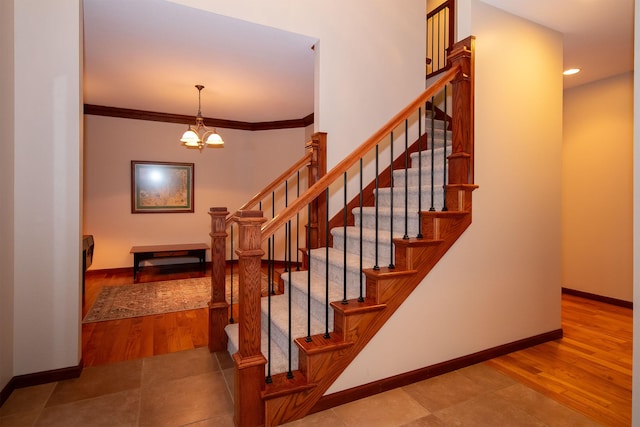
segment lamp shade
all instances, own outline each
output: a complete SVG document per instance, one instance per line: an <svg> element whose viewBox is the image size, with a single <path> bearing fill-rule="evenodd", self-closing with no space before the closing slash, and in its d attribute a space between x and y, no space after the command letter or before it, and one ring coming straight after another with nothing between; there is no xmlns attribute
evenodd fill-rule
<svg viewBox="0 0 640 427"><path fill-rule="evenodd" d="M189 129L183 134L180 140L182 142L187 146L195 146L197 147L200 140L199 136L193 130Z"/></svg>
<svg viewBox="0 0 640 427"><path fill-rule="evenodd" d="M215 132L212 132L206 139L206 144L216 147L222 147L224 144L224 142L220 135Z"/></svg>

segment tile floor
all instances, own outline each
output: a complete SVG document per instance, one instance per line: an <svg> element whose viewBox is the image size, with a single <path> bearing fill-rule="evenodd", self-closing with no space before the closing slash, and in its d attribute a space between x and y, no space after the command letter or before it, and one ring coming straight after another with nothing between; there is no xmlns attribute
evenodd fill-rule
<svg viewBox="0 0 640 427"><path fill-rule="evenodd" d="M102 366L85 368L80 378L15 390L0 410L0 426L80 426L84 427L105 426L192 426L196 427L233 426L233 407L230 390L232 383L232 360L226 353L210 354L207 348L192 350ZM287 425L292 426L370 427L381 426L598 426L596 422L528 388L486 365L480 364L317 413Z"/></svg>

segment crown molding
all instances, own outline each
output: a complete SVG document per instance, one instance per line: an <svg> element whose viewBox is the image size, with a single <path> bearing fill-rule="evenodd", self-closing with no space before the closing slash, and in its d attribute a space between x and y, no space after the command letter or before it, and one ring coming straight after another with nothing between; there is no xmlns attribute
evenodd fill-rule
<svg viewBox="0 0 640 427"><path fill-rule="evenodd" d="M188 125L194 123L195 116L173 114L140 110L96 105L90 104L84 104L84 114L102 116L161 122L172 123L176 123ZM221 119L211 118L204 118L206 125L211 127L252 131L271 130L297 128L309 126L314 123L314 114L312 113L302 118L297 119L263 122L247 122Z"/></svg>

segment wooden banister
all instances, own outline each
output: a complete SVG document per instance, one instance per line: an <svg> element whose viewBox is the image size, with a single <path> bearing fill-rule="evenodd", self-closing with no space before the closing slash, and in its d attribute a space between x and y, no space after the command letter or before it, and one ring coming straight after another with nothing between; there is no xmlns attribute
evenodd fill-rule
<svg viewBox="0 0 640 427"><path fill-rule="evenodd" d="M306 159L311 160L310 169L309 188L267 223L260 211L240 210L233 216L240 229L239 245L240 293L239 345L238 352L233 355L235 370L234 388L235 422L236 426L249 426L272 425L304 415L314 401L300 402L308 397L319 398L346 366L348 359L342 359L339 365L322 379L314 378L314 392L296 392L285 405L284 401L269 400L272 409L267 408L265 402L265 367L267 362L260 349L261 329L260 301L261 293L260 261L263 254L262 243L273 235L299 212L321 199L326 190L362 158L369 153L395 129L400 126L429 100L449 84L453 86L453 116L452 129L454 137L449 163L447 193L456 198L451 204L466 217L458 227L461 233L470 223L470 216L461 211L470 209L470 198L463 195L471 192L465 187L473 187L473 119L468 115L473 114L473 37L469 37L453 46L449 52L451 68L443 73L430 87L397 114L330 171L319 178L323 165L317 165L318 173L313 172L316 159L312 156ZM363 337L351 352L359 351L377 330L373 327L364 332L358 329L358 335ZM450 246L443 245L431 254L427 268L431 268ZM293 414L283 416L271 411L278 405L289 406ZM344 314L342 329L335 328L338 335L350 329ZM432 232L431 239L439 239L439 228ZM293 167L280 176L292 174ZM415 244L423 239L412 239L410 243ZM404 265L409 266L409 262L405 258ZM334 308L343 306L337 302ZM307 364L307 371L313 371ZM450 213L437 213L444 216ZM462 129L466 124L471 127Z"/></svg>
<svg viewBox="0 0 640 427"><path fill-rule="evenodd" d="M340 177L362 157L371 150L394 129L428 100L435 95L459 73L461 68L460 64L454 65L416 99L397 114L362 144L313 185L302 195L276 216L262 227L262 239L265 240L272 235L299 211L316 198L331 184Z"/></svg>
<svg viewBox="0 0 640 427"><path fill-rule="evenodd" d="M294 173L300 170L305 166L310 163L313 152L308 152L284 172L276 178L237 210L242 211L248 210L255 206L258 202L266 197L270 193L279 187ZM228 226L233 221L233 217L228 217L226 221Z"/></svg>
<svg viewBox="0 0 640 427"><path fill-rule="evenodd" d="M211 298L208 304L209 310L209 350L212 352L225 350L227 347L227 336L224 329L228 322L228 313L229 305L226 300L225 281L225 272L226 268L225 253L225 242L227 237L225 219L229 213L225 207L211 207L209 213L211 220Z"/></svg>

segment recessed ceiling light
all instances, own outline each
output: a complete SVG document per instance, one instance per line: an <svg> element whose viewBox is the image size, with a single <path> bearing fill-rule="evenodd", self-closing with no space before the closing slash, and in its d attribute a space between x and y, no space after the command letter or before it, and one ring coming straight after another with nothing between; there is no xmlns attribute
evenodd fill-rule
<svg viewBox="0 0 640 427"><path fill-rule="evenodd" d="M563 75L573 75L578 73L582 70L579 68L572 68L565 70L563 73Z"/></svg>

